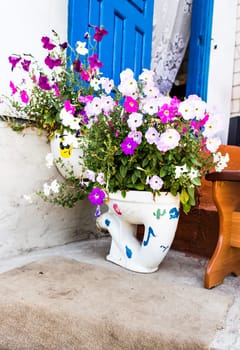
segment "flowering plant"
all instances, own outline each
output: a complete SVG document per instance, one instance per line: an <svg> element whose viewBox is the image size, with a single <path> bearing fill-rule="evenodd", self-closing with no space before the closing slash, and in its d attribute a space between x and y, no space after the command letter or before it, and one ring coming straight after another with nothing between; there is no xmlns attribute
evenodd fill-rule
<svg viewBox="0 0 240 350"><path fill-rule="evenodd" d="M11 96L2 96L2 100L7 104L7 113L21 120L24 119L25 123L18 124L17 122L12 123L13 128L20 129L30 124L35 126L40 130L46 130L48 137L51 138L55 131L74 130L69 123L63 122L64 116L60 114L64 109L71 110L78 128L82 123L81 109L82 110L81 98L86 95L95 95L97 89L95 83L99 75L99 69L102 65L98 58L97 53L94 53L97 44L107 32L104 28L99 28L95 26L90 26L94 33L93 37L94 45L90 42L90 33L86 33L85 37L86 41L78 41L74 49L66 42L61 42L59 35L53 30L53 34L52 38L45 36L41 37L41 42L45 58L42 66L39 62L32 54L15 54L8 57L12 72L19 69L21 74L21 79L20 83L10 82ZM92 50L93 54L88 56L89 48Z"/></svg>
<svg viewBox="0 0 240 350"><path fill-rule="evenodd" d="M92 187L89 198L93 204L101 205L105 196L109 192L121 191L123 196L130 190L144 190L153 192L168 191L175 195L179 192L183 210L187 213L195 203L195 188L201 184L201 177L215 166L217 171L221 171L225 167L228 160L228 155L223 156L217 151L221 141L215 134L219 130L220 116L208 107L207 103L195 95L191 95L183 101L160 94L154 82L154 72L144 69L137 81L132 70L127 69L120 74L120 84L112 89L111 94L103 93L100 97L95 97L86 103L84 110L88 119L85 140L84 163L88 170L87 175Z"/></svg>
<svg viewBox="0 0 240 350"><path fill-rule="evenodd" d="M217 150L221 142L214 134L219 131L220 115L210 109L206 102L196 95L191 95L183 101L162 95L155 84L154 72L145 68L136 81L132 69L125 69L120 75L120 84L115 86L113 80L101 76L99 69L102 65L96 53L86 59L88 52L85 42L77 42L77 55L70 66L65 54L68 43L59 44L47 37L42 37L43 48L47 50L45 64L50 70L50 77L35 63L38 70L38 75L31 68L32 62L19 56L13 56L9 58L13 70L20 63L22 69L28 73L32 85L31 94L24 88L26 81L23 81L21 86L17 87L11 82L12 95L20 95L20 102L11 103L17 111L24 112L42 129L46 129L49 135L58 130L67 130L74 136L84 135L84 166L86 170L79 179L69 170L67 180L60 185L56 180L44 185L43 192L38 192L44 200L72 207L76 201L87 195L90 201L97 206L96 216L100 213L99 208L108 193L120 190L123 196L130 190L144 190L153 192L170 191L174 196L179 192L183 210L187 213L195 203L195 188L201 185L201 177L214 167L220 172L226 165L229 155L222 156ZM106 33L106 29L95 27L94 41L99 42ZM79 56L85 57L85 64L80 61ZM57 33L53 32L55 39L58 39ZM67 144L74 143L68 139Z"/></svg>

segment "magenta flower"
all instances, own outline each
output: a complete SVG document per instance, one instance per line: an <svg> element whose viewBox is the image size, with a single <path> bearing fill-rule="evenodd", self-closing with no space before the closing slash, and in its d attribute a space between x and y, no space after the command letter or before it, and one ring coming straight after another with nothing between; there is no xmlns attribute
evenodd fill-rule
<svg viewBox="0 0 240 350"><path fill-rule="evenodd" d="M165 105L162 105L158 112L158 116L160 117L162 123L167 123L171 121L175 118L175 114L176 110L175 107L172 106L167 104L163 104Z"/></svg>
<svg viewBox="0 0 240 350"><path fill-rule="evenodd" d="M54 94L56 97L60 97L60 92L58 83L54 83L52 86L53 91L54 89Z"/></svg>
<svg viewBox="0 0 240 350"><path fill-rule="evenodd" d="M95 32L94 37L95 41L100 42L102 40L103 36L108 34L108 31L103 28L95 27Z"/></svg>
<svg viewBox="0 0 240 350"><path fill-rule="evenodd" d="M127 137L123 140L123 141L120 146L121 146L121 149L124 154L129 155L133 155L135 150L136 149L138 145L137 142L135 142L133 138Z"/></svg>
<svg viewBox="0 0 240 350"><path fill-rule="evenodd" d="M12 91L12 95L14 95L17 91L17 89L12 81L10 81L9 85Z"/></svg>
<svg viewBox="0 0 240 350"><path fill-rule="evenodd" d="M10 64L12 65L11 69L13 72L13 70L21 59L21 57L9 56L8 59Z"/></svg>
<svg viewBox="0 0 240 350"><path fill-rule="evenodd" d="M130 96L129 96L125 99L124 103L124 106L127 113L131 113L139 111L138 110L138 101L136 100Z"/></svg>
<svg viewBox="0 0 240 350"><path fill-rule="evenodd" d="M50 38L46 36L45 36L41 38L41 42L43 43L43 48L44 48L50 51L54 49L56 46L55 44L51 43Z"/></svg>
<svg viewBox="0 0 240 350"><path fill-rule="evenodd" d="M93 55L89 57L88 56L89 63L91 68L96 68L94 67L101 68L103 66L102 61L101 63L98 59L98 54L95 54Z"/></svg>
<svg viewBox="0 0 240 350"><path fill-rule="evenodd" d="M102 205L104 201L105 195L104 191L99 188L93 188L91 192L88 196L89 201L94 205Z"/></svg>
<svg viewBox="0 0 240 350"><path fill-rule="evenodd" d="M23 89L20 93L20 97L23 103L27 104L29 101L29 97L26 91L24 90Z"/></svg>
<svg viewBox="0 0 240 350"><path fill-rule="evenodd" d="M31 61L29 60L24 59L21 63L22 67L24 71L29 72L29 68L30 68Z"/></svg>
<svg viewBox="0 0 240 350"><path fill-rule="evenodd" d="M73 62L73 66L75 71L79 73L83 70L81 61L79 60L77 60Z"/></svg>
<svg viewBox="0 0 240 350"><path fill-rule="evenodd" d="M51 90L52 88L47 77L42 75L40 75L38 83L39 87L43 90Z"/></svg>
<svg viewBox="0 0 240 350"><path fill-rule="evenodd" d="M55 67L61 66L62 62L61 59L57 58L54 58L49 55L45 58L45 61L44 61L47 66L51 69L53 69Z"/></svg>
<svg viewBox="0 0 240 350"><path fill-rule="evenodd" d="M90 73L84 70L81 71L81 76L82 80L87 81L91 80L90 79Z"/></svg>
<svg viewBox="0 0 240 350"><path fill-rule="evenodd" d="M66 100L64 103L64 107L67 112L70 112L70 114L74 115L75 111L75 107L71 104L70 100Z"/></svg>

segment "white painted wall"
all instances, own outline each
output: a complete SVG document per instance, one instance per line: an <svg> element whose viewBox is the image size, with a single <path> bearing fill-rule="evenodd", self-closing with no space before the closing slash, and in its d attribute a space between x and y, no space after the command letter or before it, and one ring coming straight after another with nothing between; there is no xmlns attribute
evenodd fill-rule
<svg viewBox="0 0 240 350"><path fill-rule="evenodd" d="M64 41L67 37L67 10L68 0L0 0L0 40L1 44L0 67L0 95L10 93L9 86L9 80L13 77L10 70L11 66L8 62L8 57L14 53L31 53L36 57L41 59L44 51L41 48L41 37L45 35L51 35L51 30L54 29L61 37ZM3 105L0 111L0 113L3 109Z"/></svg>
<svg viewBox="0 0 240 350"><path fill-rule="evenodd" d="M210 59L209 81L208 88L208 95L207 99L209 103L217 108L223 115L222 119L223 123L223 129L220 135L223 143L227 143L229 120L231 113L231 99L233 80L234 53L235 43L236 22L237 10L237 0L214 0L214 9L211 50Z"/></svg>
<svg viewBox="0 0 240 350"><path fill-rule="evenodd" d="M1 161L0 168L0 257L3 258L15 255L37 248L44 248L70 242L77 240L90 238L93 234L97 234L94 216L94 208L86 201L82 201L73 209L58 207L49 204L36 197L33 204L29 204L24 198L24 194L30 194L42 188L43 183L54 179L59 175L56 169L49 170L45 165L45 155L51 151L44 136L39 137L34 129L30 129L23 133L18 134L10 129L6 123L0 121L0 157ZM68 0L0 0L0 41L1 45L0 64L0 95L10 93L9 82L12 77L7 57L13 53L31 52L38 59L44 59L41 55L47 55L41 47L41 36L50 35L52 28L60 35L64 42L67 38L67 8Z"/></svg>

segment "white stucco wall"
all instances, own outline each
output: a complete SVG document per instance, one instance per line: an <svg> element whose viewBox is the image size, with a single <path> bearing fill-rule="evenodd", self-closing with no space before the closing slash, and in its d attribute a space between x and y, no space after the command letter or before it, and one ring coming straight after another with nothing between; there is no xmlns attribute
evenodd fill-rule
<svg viewBox="0 0 240 350"><path fill-rule="evenodd" d="M45 165L45 156L50 151L49 144L47 144L45 136L38 136L35 129L28 129L24 132L19 134L11 130L5 123L0 121L0 157L1 161L0 166L0 258L16 255L26 251L38 248L44 248L59 245L77 240L86 239L93 237L97 234L94 215L95 208L90 204L88 200L80 201L75 208L63 208L46 203L33 193L37 190L41 190L44 182L48 182L56 178L60 181L62 180L55 167L48 169ZM34 203L29 203L24 197L25 194L32 197Z"/></svg>
<svg viewBox="0 0 240 350"><path fill-rule="evenodd" d="M0 258L16 255L29 250L48 247L88 238L97 234L94 215L94 208L86 201L82 201L73 209L58 207L49 204L36 197L33 204L29 204L24 198L24 194L30 194L37 190L41 189L44 182L54 179L58 174L56 169L49 170L45 165L45 156L51 150L46 142L46 137L37 136L36 130L29 130L21 134L12 131L5 123L0 121L0 253ZM9 90L9 82L12 77L7 57L14 53L31 53L38 59L42 59L41 55L46 54L42 49L41 36L50 35L52 28L59 34L63 41L67 39L67 8L68 0L1 0L0 5L0 40L1 44L0 67L0 94L7 94Z"/></svg>
<svg viewBox="0 0 240 350"><path fill-rule="evenodd" d="M9 81L12 77L10 69L11 67L8 61L8 57L14 53L31 53L41 60L43 53L41 46L41 37L45 35L50 35L53 28L65 41L67 34L67 10L68 0L2 0L0 3L0 40L1 44L0 67L0 94L9 94ZM1 105L0 111L4 109Z"/></svg>
<svg viewBox="0 0 240 350"><path fill-rule="evenodd" d="M212 41L210 59L209 81L208 86L208 95L207 99L209 103L217 108L223 115L222 119L223 123L223 130L220 135L223 143L227 142L229 122L229 119L231 115L231 100L233 80L234 53L235 43L236 24L237 6L237 0L214 0L214 7L213 23L212 34Z"/></svg>

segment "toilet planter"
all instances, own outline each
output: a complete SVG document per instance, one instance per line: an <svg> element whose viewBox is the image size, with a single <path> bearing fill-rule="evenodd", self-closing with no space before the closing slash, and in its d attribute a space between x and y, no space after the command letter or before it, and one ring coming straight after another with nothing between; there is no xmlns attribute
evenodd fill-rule
<svg viewBox="0 0 240 350"><path fill-rule="evenodd" d="M55 133L54 137L50 141L50 148L52 153L55 160L55 164L57 168L60 173L64 178L68 177L72 170L74 177L79 178L83 175L83 166L82 162L83 158L83 152L82 145L83 139L82 137L78 138L75 137L71 134L64 132L64 134Z"/></svg>
<svg viewBox="0 0 240 350"><path fill-rule="evenodd" d="M108 260L127 269L137 272L144 273L150 273L158 270L160 264L169 250L174 238L178 223L179 215L180 195L174 196L169 192L162 192L161 195L153 195L153 193L145 191L130 191L126 193L126 197L122 198L121 191L109 194L109 198L106 202L109 210L96 219L98 228L106 230L109 232L112 238L110 251L106 258ZM136 237L137 231L137 225L143 224L145 229L142 243Z"/></svg>

